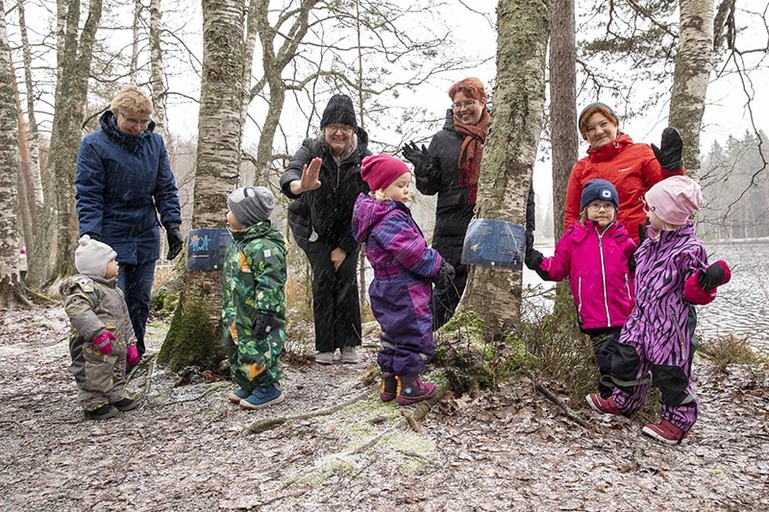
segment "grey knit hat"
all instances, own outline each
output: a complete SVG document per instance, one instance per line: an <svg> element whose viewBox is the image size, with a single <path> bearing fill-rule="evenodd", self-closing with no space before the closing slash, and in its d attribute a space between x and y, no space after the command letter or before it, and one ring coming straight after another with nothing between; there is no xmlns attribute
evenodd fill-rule
<svg viewBox="0 0 769 512"><path fill-rule="evenodd" d="M357 123L352 100L348 95L342 94L335 94L329 101L322 115L320 126L321 129L331 124L344 124L356 129Z"/></svg>
<svg viewBox="0 0 769 512"><path fill-rule="evenodd" d="M275 206L275 198L272 192L265 187L259 186L257 187L242 187L237 189L230 194L227 201L229 209L235 217L238 222L244 226L249 226L269 218Z"/></svg>
<svg viewBox="0 0 769 512"><path fill-rule="evenodd" d="M79 244L75 252L75 266L78 272L81 274L93 277L103 278L106 273L107 264L117 257L117 253L108 245L102 242L92 239L86 234L79 239Z"/></svg>

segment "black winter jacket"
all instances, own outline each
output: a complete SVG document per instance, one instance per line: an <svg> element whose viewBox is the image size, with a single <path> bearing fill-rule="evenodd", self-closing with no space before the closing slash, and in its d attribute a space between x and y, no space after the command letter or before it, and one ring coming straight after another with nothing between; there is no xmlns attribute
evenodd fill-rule
<svg viewBox="0 0 769 512"><path fill-rule="evenodd" d="M460 184L460 172L458 168L459 153L465 137L455 131L452 110L448 108L443 129L434 135L427 151L433 157L429 165L415 167L415 178L417 190L426 195L438 195L436 211L436 222L432 245L437 248L445 258L453 260L451 252L461 252L464 236L473 214L474 205L468 204L468 190Z"/></svg>
<svg viewBox="0 0 769 512"><path fill-rule="evenodd" d="M281 190L288 197L295 200L288 207L288 221L295 239L300 247L305 251L313 232L317 234L317 240L342 248L349 254L359 247L351 232L352 210L358 195L370 191L360 175L360 164L363 158L371 154L367 149L368 135L362 128L356 128L358 145L355 151L345 160L338 165L331 154L328 145L320 138L306 138L300 148L291 159L280 179ZM318 189L295 195L290 191L290 182L301 179L303 167L316 157L323 159L319 177L321 185Z"/></svg>

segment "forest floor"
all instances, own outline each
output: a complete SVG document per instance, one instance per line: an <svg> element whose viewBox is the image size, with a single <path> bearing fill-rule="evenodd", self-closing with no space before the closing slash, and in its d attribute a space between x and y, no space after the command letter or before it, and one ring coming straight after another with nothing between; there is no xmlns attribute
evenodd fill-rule
<svg viewBox="0 0 769 512"><path fill-rule="evenodd" d="M569 404L588 422L585 428L567 417L563 410L537 392L525 377L514 379L476 398L447 396L418 423L405 421L403 413L414 409L378 402L376 383L366 379L375 363L376 343L373 333L364 342L364 357L360 364L323 366L293 360L286 364L285 402L260 411L245 411L226 401L233 384L226 381L204 382L195 377L179 386L180 377L157 366L151 356L133 373L128 390L144 394L142 407L102 422L86 421L76 403L76 387L68 371L67 319L61 307L37 307L31 310L2 311L0 323L0 443L3 453L0 476L0 510L7 511L376 511L383 510L428 511L572 510L769 511L769 384L767 368L730 367L719 373L705 360L696 360L697 388L703 412L685 445L666 446L641 435L641 421L601 416L581 404ZM302 415L306 418L289 420L256 434L248 429L256 420ZM158 351L166 326L156 321L149 330L149 355Z"/></svg>

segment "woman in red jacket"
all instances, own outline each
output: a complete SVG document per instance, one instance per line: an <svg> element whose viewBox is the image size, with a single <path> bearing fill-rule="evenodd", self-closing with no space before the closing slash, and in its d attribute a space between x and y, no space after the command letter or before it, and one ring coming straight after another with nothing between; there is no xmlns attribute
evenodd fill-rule
<svg viewBox="0 0 769 512"><path fill-rule="evenodd" d="M567 187L564 229L568 229L580 216L580 199L583 188L591 179L604 179L614 184L619 196L618 221L627 228L635 242L639 243L639 226L643 227L647 220L643 200L644 194L656 183L670 176L683 174L683 142L677 129L668 126L663 132L660 146L634 143L631 138L619 129L617 118L611 108L599 101L585 107L579 115L578 124L581 135L590 145L587 156L577 162L570 173Z"/></svg>

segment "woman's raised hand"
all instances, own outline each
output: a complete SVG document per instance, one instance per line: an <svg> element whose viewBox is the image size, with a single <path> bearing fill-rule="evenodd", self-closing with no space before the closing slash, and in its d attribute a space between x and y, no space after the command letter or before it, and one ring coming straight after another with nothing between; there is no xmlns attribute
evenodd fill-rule
<svg viewBox="0 0 769 512"><path fill-rule="evenodd" d="M321 186L321 182L319 180L319 175L322 163L322 160L319 156L310 161L310 163L303 166L302 177L300 183L301 192L304 192L317 189Z"/></svg>

